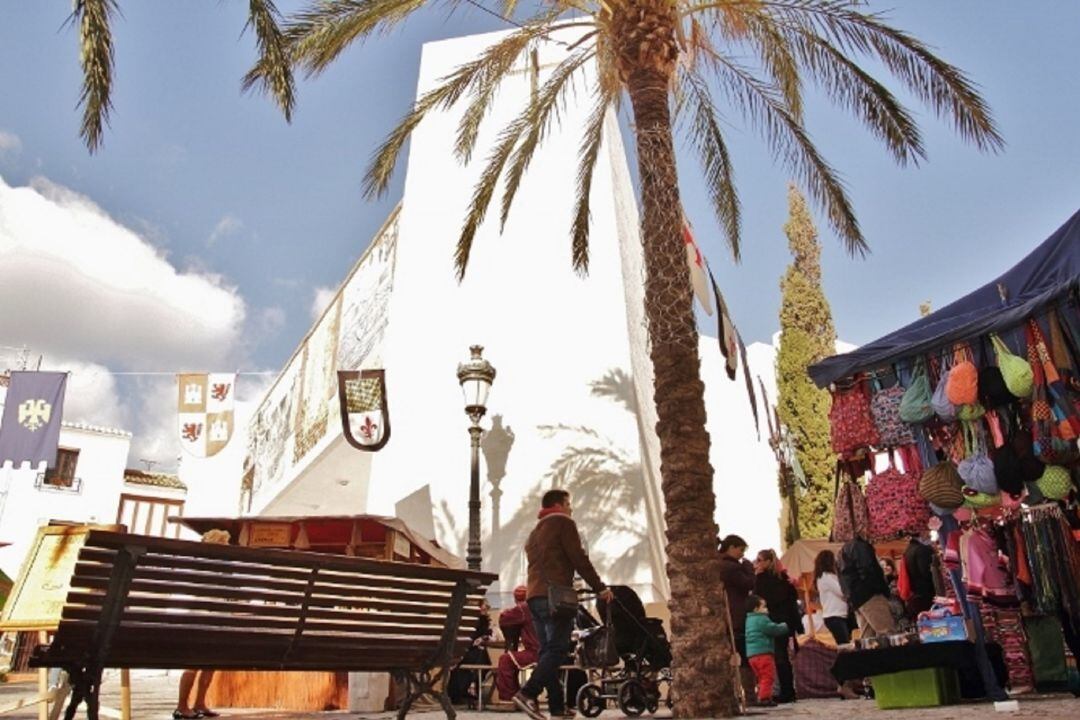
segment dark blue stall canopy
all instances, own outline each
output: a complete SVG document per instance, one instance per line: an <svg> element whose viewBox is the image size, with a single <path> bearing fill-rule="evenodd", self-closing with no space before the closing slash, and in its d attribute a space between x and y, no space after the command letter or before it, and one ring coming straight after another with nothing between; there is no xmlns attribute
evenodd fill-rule
<svg viewBox="0 0 1080 720"><path fill-rule="evenodd" d="M886 366L912 356L928 353L956 342L973 339L991 332L997 332L1014 327L1044 307L1065 296L1080 284L1080 210L1015 266L997 278L958 300L892 333L848 353L827 358L809 368L809 374L817 385L824 388L836 381L858 373Z"/></svg>

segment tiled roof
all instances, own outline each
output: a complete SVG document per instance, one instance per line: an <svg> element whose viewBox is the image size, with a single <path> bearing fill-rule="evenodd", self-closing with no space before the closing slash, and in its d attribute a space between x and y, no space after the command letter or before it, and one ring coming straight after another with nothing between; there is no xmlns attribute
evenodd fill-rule
<svg viewBox="0 0 1080 720"><path fill-rule="evenodd" d="M188 487L174 475L163 473L150 473L135 469L125 469L124 477L125 482L133 484L181 490L186 491Z"/></svg>

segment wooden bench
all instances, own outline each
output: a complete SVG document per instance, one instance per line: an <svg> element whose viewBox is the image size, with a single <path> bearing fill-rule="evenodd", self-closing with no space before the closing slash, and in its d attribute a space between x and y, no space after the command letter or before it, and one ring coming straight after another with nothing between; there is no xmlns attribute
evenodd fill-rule
<svg viewBox="0 0 1080 720"><path fill-rule="evenodd" d="M456 716L444 690L449 671L468 648L480 614L479 603L495 574L287 550L257 549L92 530L81 549L57 632L49 645L39 647L30 659L31 667L61 667L69 672L73 692L64 720L72 720L80 703L86 701L89 720L97 720L99 687L103 668L140 668L359 671L390 672L405 692L397 716L402 719L420 696L434 697L451 720Z"/></svg>

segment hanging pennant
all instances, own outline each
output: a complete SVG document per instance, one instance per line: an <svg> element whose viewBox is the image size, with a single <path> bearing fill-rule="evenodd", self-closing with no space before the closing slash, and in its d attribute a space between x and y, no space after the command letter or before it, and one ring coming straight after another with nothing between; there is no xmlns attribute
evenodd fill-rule
<svg viewBox="0 0 1080 720"><path fill-rule="evenodd" d="M67 372L40 372L12 371L5 401L2 424L0 422L0 465L10 460L16 468L26 460L34 468L44 461L48 467L55 467L63 409Z"/></svg>
<svg viewBox="0 0 1080 720"><path fill-rule="evenodd" d="M350 445L362 451L375 452L385 446L390 436L390 424L386 396L385 371L381 369L338 371L339 397L343 427L343 435Z"/></svg>
<svg viewBox="0 0 1080 720"><path fill-rule="evenodd" d="M718 309L718 340L722 354L726 360L725 369L729 379L735 380L739 354L739 341L737 332L731 319L725 302L713 275L709 267L708 274L712 287L713 293Z"/></svg>
<svg viewBox="0 0 1080 720"><path fill-rule="evenodd" d="M192 456L199 458L212 457L225 448L233 435L234 419L235 373L187 373L178 375L178 430L181 447Z"/></svg>

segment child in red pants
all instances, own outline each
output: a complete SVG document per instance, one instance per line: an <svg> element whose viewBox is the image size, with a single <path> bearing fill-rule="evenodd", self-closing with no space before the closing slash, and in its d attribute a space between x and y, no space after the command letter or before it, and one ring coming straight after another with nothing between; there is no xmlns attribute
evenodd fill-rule
<svg viewBox="0 0 1080 720"><path fill-rule="evenodd" d="M748 610L745 631L747 656L757 682L757 697L759 706L771 707L776 705L772 698L773 688L776 676L776 667L774 653L774 638L786 636L789 631L787 624L773 622L768 618L766 601L759 596L751 594L747 597L746 606Z"/></svg>

